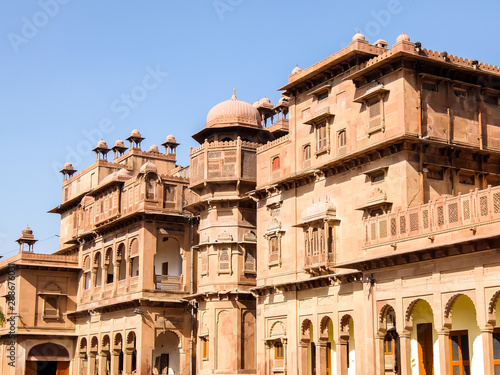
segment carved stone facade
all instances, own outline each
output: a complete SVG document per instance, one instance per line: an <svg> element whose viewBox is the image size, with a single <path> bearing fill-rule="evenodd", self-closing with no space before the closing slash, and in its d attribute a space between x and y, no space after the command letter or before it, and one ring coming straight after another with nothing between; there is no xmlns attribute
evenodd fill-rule
<svg viewBox="0 0 500 375"><path fill-rule="evenodd" d="M154 145L146 152L141 149L142 135L135 129L128 138L129 148L120 140L110 149L103 140L95 147L96 162L78 173L68 162L61 172L64 176L62 203L50 211L61 215L60 249L52 255L33 254L35 239L29 227L22 231L19 254L0 263L0 306L5 317L0 333L1 374L298 374L493 374L500 371L500 263L496 258L500 252L500 68L428 50L402 33L390 49L383 39L371 44L358 32L348 46L305 70L295 67L276 107L266 97L250 105L235 96L209 110L205 127L192 137L201 144L190 151L190 168L176 167L176 139L168 135L162 152ZM14 350L16 368L10 366L7 355ZM12 326L17 336L12 344L9 334Z"/></svg>

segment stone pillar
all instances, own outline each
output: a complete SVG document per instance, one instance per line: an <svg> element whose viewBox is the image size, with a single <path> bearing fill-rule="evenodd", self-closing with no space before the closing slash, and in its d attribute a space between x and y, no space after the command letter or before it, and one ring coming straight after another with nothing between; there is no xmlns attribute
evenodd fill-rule
<svg viewBox="0 0 500 375"><path fill-rule="evenodd" d="M132 373L132 357L133 353L132 351L128 351L124 353L124 373L127 375L133 374Z"/></svg>
<svg viewBox="0 0 500 375"><path fill-rule="evenodd" d="M319 342L316 346L316 374L326 374L327 364L327 342Z"/></svg>
<svg viewBox="0 0 500 375"><path fill-rule="evenodd" d="M411 332L404 332L399 336L400 342L400 347L401 369L401 375L412 375L411 364ZM446 374L445 372L441 374Z"/></svg>
<svg viewBox="0 0 500 375"><path fill-rule="evenodd" d="M101 352L100 354L98 370L98 374L101 375L106 375L107 373L107 356L110 354L106 352Z"/></svg>
<svg viewBox="0 0 500 375"><path fill-rule="evenodd" d="M105 285L107 285L107 281L108 269L111 265L108 264L107 266L103 264L102 271L101 289L102 294L103 293L105 289Z"/></svg>
<svg viewBox="0 0 500 375"><path fill-rule="evenodd" d="M301 343L298 347L299 358L298 369L298 375L308 375L308 362L307 358L308 344Z"/></svg>
<svg viewBox="0 0 500 375"><path fill-rule="evenodd" d="M119 375L119 353L117 353L113 352L112 354L111 352L111 368L110 375Z"/></svg>
<svg viewBox="0 0 500 375"><path fill-rule="evenodd" d="M92 294L94 293L95 285L96 285L97 273L97 269L93 268L91 272L91 286L90 288L92 292Z"/></svg>
<svg viewBox="0 0 500 375"><path fill-rule="evenodd" d="M385 354L384 345L384 336L379 335L375 335L375 348L376 352L375 365L375 373L378 375L384 375L385 373L385 357L384 352Z"/></svg>
<svg viewBox="0 0 500 375"><path fill-rule="evenodd" d="M132 259L130 258L129 257L126 261L126 285L129 286L130 286L131 277L132 267Z"/></svg>
<svg viewBox="0 0 500 375"><path fill-rule="evenodd" d="M96 360L96 354L94 353L90 353L88 359L88 374L91 375L97 375L95 374Z"/></svg>
<svg viewBox="0 0 500 375"><path fill-rule="evenodd" d="M348 337L347 340L343 340L340 342L336 344L337 369L337 374L342 375L347 375L348 371L347 356L347 349Z"/></svg>
<svg viewBox="0 0 500 375"><path fill-rule="evenodd" d="M481 331L483 350L484 374L494 374L493 355L492 357L493 351L493 338L492 334L493 332L493 328L482 328Z"/></svg>
<svg viewBox="0 0 500 375"><path fill-rule="evenodd" d="M284 373L287 374L287 358L288 354L287 343L287 339L282 339L283 346L284 362Z"/></svg>
<svg viewBox="0 0 500 375"><path fill-rule="evenodd" d="M449 360L450 356L449 349L449 330L442 330L438 332L439 353L440 359L439 357L440 374L450 374L450 365Z"/></svg>
<svg viewBox="0 0 500 375"><path fill-rule="evenodd" d="M119 263L114 263L113 268L114 273L113 278L113 289L116 290L118 285L119 273Z"/></svg>

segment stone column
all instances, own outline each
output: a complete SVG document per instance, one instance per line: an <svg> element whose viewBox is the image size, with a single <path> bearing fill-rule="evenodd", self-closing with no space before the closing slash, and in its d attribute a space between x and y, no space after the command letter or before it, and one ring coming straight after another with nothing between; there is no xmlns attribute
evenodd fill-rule
<svg viewBox="0 0 500 375"><path fill-rule="evenodd" d="M308 362L307 358L308 344L301 343L298 347L299 357L298 371L298 375L307 375L308 373Z"/></svg>
<svg viewBox="0 0 500 375"><path fill-rule="evenodd" d="M399 336L400 342L400 347L401 369L401 375L412 375L411 364L411 332L404 332ZM445 372L441 374L446 374Z"/></svg>
<svg viewBox="0 0 500 375"><path fill-rule="evenodd" d="M116 290L118 285L119 273L119 263L114 263L113 267L114 267L113 285L113 289Z"/></svg>
<svg viewBox="0 0 500 375"><path fill-rule="evenodd" d="M348 371L347 356L347 348L348 338L347 340L343 340L340 342L336 344L337 372L337 374L342 375L347 375Z"/></svg>
<svg viewBox="0 0 500 375"><path fill-rule="evenodd" d="M106 352L101 352L100 354L98 370L98 374L101 375L106 375L107 373L107 356L110 354Z"/></svg>
<svg viewBox="0 0 500 375"><path fill-rule="evenodd" d="M493 351L493 339L492 335L493 331L493 328L482 328L481 331L483 350L484 374L494 374L493 355L492 357Z"/></svg>
<svg viewBox="0 0 500 375"><path fill-rule="evenodd" d="M126 263L126 284L129 288L130 285L132 268L132 260L131 258L127 258Z"/></svg>
<svg viewBox="0 0 500 375"><path fill-rule="evenodd" d="M316 374L326 374L327 364L327 342L319 342L316 346Z"/></svg>
<svg viewBox="0 0 500 375"><path fill-rule="evenodd" d="M91 286L90 288L92 292L91 292L93 295L95 288L97 276L97 269L93 268L91 272Z"/></svg>
<svg viewBox="0 0 500 375"><path fill-rule="evenodd" d="M111 368L110 375L119 375L119 353L117 353L113 352L112 354L111 352Z"/></svg>
<svg viewBox="0 0 500 375"><path fill-rule="evenodd" d="M96 375L95 373L96 357L96 353L90 353L88 359L88 374L91 375Z"/></svg>
<svg viewBox="0 0 500 375"><path fill-rule="evenodd" d="M375 370L377 375L384 375L385 373L385 357L384 352L385 354L384 345L384 336L379 335L375 335L375 347L376 353L375 366Z"/></svg>
<svg viewBox="0 0 500 375"><path fill-rule="evenodd" d="M127 375L133 374L132 373L132 357L133 353L132 351L128 351L124 353L124 373Z"/></svg>
<svg viewBox="0 0 500 375"><path fill-rule="evenodd" d="M449 360L450 356L449 349L449 330L442 330L438 332L439 353L440 359L439 357L440 374L450 374L450 365Z"/></svg>

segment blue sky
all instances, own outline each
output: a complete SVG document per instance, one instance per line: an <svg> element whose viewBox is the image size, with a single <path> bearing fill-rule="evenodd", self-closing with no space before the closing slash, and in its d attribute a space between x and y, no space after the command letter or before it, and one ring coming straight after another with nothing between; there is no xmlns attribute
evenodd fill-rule
<svg viewBox="0 0 500 375"><path fill-rule="evenodd" d="M217 103L229 99L235 87L239 99L253 102L267 95L275 104L279 97L277 89L286 83L288 75L297 63L302 69L346 46L358 29L372 42L382 37L391 45L402 31L427 48L499 65L497 20L500 4L494 1L435 1L397 0L344 2L338 1L202 0L127 0L1 0L0 8L0 121L3 137L0 153L2 182L0 186L0 255L11 256L18 250L15 240L28 223L40 241L35 248L36 252L51 253L58 248L59 216L45 212L61 203L62 176L56 172L68 159L79 170L92 163L95 157L90 150L102 138L111 146L117 138L124 139L137 127L144 137L143 148L161 144L169 133L173 133L181 144L178 150L178 164L188 165L189 146L197 146L190 136L203 127L207 112Z"/></svg>

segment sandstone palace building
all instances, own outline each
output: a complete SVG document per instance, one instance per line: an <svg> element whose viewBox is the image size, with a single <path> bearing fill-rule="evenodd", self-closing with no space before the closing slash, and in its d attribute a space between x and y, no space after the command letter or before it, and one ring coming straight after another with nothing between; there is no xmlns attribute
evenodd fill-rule
<svg viewBox="0 0 500 375"><path fill-rule="evenodd" d="M141 374L364 375L370 374L439 375L500 374L500 67L429 50L402 33L391 47L383 39L370 44L359 32L345 48L304 70L294 68L275 105L267 97L250 104L232 97L209 110L204 127L192 136L200 145L190 150L190 166L176 165L176 151L182 149L171 134L160 146L143 147L143 135L135 129L125 141L95 146L96 162L78 172L68 162L63 169L62 203L49 212L61 215L60 246L52 255L37 254L34 233L26 227L19 238L20 253L0 262L0 303L3 325L0 329L0 374L94 375Z"/></svg>

